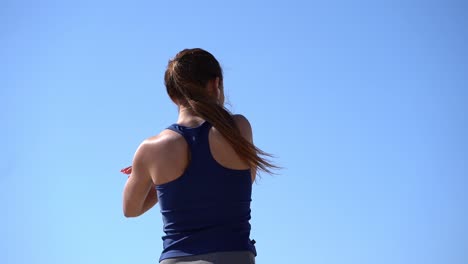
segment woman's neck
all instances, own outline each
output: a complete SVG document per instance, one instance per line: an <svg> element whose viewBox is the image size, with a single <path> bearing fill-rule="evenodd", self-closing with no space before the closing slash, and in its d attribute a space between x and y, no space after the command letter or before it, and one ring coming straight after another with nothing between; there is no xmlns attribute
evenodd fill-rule
<svg viewBox="0 0 468 264"><path fill-rule="evenodd" d="M179 106L179 113L178 117L177 124L189 127L195 127L199 125L204 122L204 119L195 115L190 109L183 106Z"/></svg>

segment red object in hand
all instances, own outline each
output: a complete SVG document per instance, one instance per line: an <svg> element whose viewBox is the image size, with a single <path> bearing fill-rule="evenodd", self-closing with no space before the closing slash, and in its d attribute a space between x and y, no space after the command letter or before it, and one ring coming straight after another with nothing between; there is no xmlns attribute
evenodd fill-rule
<svg viewBox="0 0 468 264"><path fill-rule="evenodd" d="M132 171L132 166L128 166L130 167L127 167L121 170L121 172L127 175L130 175Z"/></svg>

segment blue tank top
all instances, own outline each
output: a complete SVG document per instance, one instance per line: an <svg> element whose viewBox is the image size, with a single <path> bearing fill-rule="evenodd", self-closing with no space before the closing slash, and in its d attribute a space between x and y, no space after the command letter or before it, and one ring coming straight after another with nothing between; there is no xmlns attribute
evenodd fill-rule
<svg viewBox="0 0 468 264"><path fill-rule="evenodd" d="M236 170L223 167L212 156L209 145L208 136L211 126L207 121L195 128L190 128L175 124L167 128L182 135L188 143L190 154L190 162L183 175L173 181L157 186L158 199L164 224L163 251L159 261L168 258L187 256L226 251L252 251L256 256L255 241L250 240L250 209L252 186L250 170Z"/></svg>

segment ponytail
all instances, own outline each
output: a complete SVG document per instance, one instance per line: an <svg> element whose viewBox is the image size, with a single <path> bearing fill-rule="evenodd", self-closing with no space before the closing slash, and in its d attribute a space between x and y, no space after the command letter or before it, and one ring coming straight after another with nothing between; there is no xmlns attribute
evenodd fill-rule
<svg viewBox="0 0 468 264"><path fill-rule="evenodd" d="M194 49L192 50L184 50L175 56L177 57L170 61L165 74L165 83L168 94L172 99L189 108L193 113L211 124L223 135L239 156L253 168L256 168L267 173L273 174L272 169L278 169L279 167L271 163L266 157L272 157L272 155L265 152L260 149L243 137L233 118L232 114L225 108L214 100L207 94L206 84L211 80L218 77L222 80L222 72L218 62L210 53L200 49Z"/></svg>
<svg viewBox="0 0 468 264"><path fill-rule="evenodd" d="M271 174L272 173L271 168L278 168L265 158L259 156L264 156L271 157L273 156L261 150L242 136L239 129L236 124L231 113L219 104L208 101L202 101L188 100L188 103L194 114L209 122L211 124L223 135L234 149L238 155L252 167L254 167Z"/></svg>

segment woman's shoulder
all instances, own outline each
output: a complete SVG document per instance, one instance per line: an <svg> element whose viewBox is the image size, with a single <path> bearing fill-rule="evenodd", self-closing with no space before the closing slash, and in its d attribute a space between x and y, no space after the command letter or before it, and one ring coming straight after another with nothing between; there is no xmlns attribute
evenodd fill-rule
<svg viewBox="0 0 468 264"><path fill-rule="evenodd" d="M181 135L169 130L163 130L160 134L148 138L142 142L138 150L141 162L149 169L152 179L155 184L160 184L171 180L174 175L180 175L185 167L187 160L180 157L186 157L187 149L187 144Z"/></svg>
<svg viewBox="0 0 468 264"><path fill-rule="evenodd" d="M242 114L233 114L232 116L235 122L238 123L238 122L241 123L249 124L249 120Z"/></svg>
<svg viewBox="0 0 468 264"><path fill-rule="evenodd" d="M251 125L249 121L244 115L240 114L235 114L231 116L233 117L233 119L242 135L248 139L252 137L252 129Z"/></svg>
<svg viewBox="0 0 468 264"><path fill-rule="evenodd" d="M175 132L168 130L164 130L157 135L150 137L146 139L141 143L140 148L147 154L144 156L153 157L155 156L160 157L171 158L171 155L168 153L174 153L176 156L179 151L185 151L186 145L184 138L179 134Z"/></svg>
<svg viewBox="0 0 468 264"><path fill-rule="evenodd" d="M172 148L184 141L183 136L173 131L165 129L166 130L161 131L158 135L152 136L143 141L143 145L144 144L154 148Z"/></svg>

